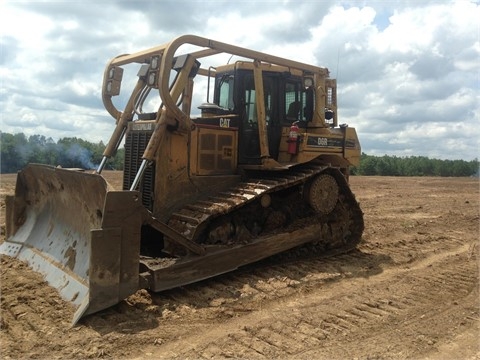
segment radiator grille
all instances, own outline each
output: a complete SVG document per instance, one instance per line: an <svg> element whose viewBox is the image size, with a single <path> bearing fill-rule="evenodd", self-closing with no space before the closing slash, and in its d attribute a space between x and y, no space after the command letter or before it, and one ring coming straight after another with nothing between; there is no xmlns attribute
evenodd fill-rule
<svg viewBox="0 0 480 360"><path fill-rule="evenodd" d="M151 132L137 131L129 131L126 137L125 144L125 156L124 167L123 190L129 190L134 180L138 170L142 162L141 158L152 134ZM143 205L148 209L152 211L153 210L154 188L155 179L154 178L155 173L154 164L146 169L138 190L141 192Z"/></svg>

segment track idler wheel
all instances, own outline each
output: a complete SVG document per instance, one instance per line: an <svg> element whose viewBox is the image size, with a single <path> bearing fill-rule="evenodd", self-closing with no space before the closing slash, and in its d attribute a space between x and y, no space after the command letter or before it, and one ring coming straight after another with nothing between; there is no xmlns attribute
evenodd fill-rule
<svg viewBox="0 0 480 360"><path fill-rule="evenodd" d="M317 212L326 215L332 212L337 203L339 194L339 187L337 182L334 177L328 174L320 174L307 184L304 191L305 198L311 207Z"/></svg>

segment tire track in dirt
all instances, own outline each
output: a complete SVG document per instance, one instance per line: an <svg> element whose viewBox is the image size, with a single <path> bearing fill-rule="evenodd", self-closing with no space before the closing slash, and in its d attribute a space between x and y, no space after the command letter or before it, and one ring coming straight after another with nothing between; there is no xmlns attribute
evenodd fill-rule
<svg viewBox="0 0 480 360"><path fill-rule="evenodd" d="M418 335L410 345L406 345L403 340L395 343L395 333L414 328L414 333L428 333L430 325L438 317L449 316L459 323L466 320L460 306L451 308L452 302L458 304L466 297L478 292L478 269L473 259L468 260L468 245L459 249L420 262L415 266L402 271L388 270L374 278L370 278L366 290L364 281L353 278L334 285L342 290L332 293L324 299L316 292L307 295L303 298L290 303L288 299L281 299L282 306L271 315L263 317L261 310L247 316L258 317L257 326L241 326L242 321L235 321L224 326L220 325L210 330L203 341L196 339L192 348L182 350L168 346L161 351L169 358L209 357L213 354L227 357L234 353L237 357L253 358L275 358L289 356L307 357L310 352L321 358L340 358L347 356L369 356L369 348L363 343L370 339L368 330L375 335L375 342L382 341L392 349L392 357L402 358L413 354L417 348L422 346L422 336ZM339 340L358 343L357 350L365 351L341 354L328 353L328 348L334 345ZM387 298L377 297L375 289L389 287L391 295ZM478 316L478 309L470 309L470 320ZM442 263L442 271L437 272L432 264ZM282 314L289 313L287 322ZM383 328L381 332L373 331L378 328ZM426 339L426 342L438 341ZM432 303L438 305L432 308Z"/></svg>
<svg viewBox="0 0 480 360"><path fill-rule="evenodd" d="M390 261L388 256L374 256L358 251L330 258L299 259L285 263L273 263L269 261L263 264L253 265L248 268L210 280L198 284L194 284L168 293L152 294L153 299L159 299L156 303L161 304L165 297L173 299L176 303L191 306L215 308L227 310L231 308L235 311L253 311L261 308L262 303L266 304L280 300L292 294L308 293L313 289L344 279L353 278L369 278L374 275L381 276L393 265L398 266L402 264ZM411 269L413 265L413 260L409 259L403 264ZM450 253L442 253L444 257ZM403 249L397 249L401 254ZM420 257L414 261L420 261Z"/></svg>

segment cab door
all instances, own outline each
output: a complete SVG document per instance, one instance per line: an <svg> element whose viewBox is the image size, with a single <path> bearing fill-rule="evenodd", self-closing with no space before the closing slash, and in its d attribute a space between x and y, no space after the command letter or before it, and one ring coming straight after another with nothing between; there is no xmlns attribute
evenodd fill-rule
<svg viewBox="0 0 480 360"><path fill-rule="evenodd" d="M239 82L238 93L239 96L238 107L240 119L239 140L239 164L261 164L260 142L259 135L259 122L257 116L256 90L252 72L243 72ZM265 120L268 142L269 156L275 159L278 157L278 152L282 129L279 113L279 92L280 78L277 73L263 73L263 86L265 113Z"/></svg>

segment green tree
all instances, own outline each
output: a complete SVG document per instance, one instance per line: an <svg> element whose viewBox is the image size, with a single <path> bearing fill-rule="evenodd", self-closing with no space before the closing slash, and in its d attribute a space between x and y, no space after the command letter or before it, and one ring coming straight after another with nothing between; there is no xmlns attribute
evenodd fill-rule
<svg viewBox="0 0 480 360"><path fill-rule="evenodd" d="M366 155L367 154L362 153L360 164L358 168L358 174L360 175L364 175L368 176L371 175L375 175L377 174L376 170L377 166L377 160L375 157Z"/></svg>
<svg viewBox="0 0 480 360"><path fill-rule="evenodd" d="M367 155L362 152L360 165L352 171L352 175L366 175L395 176L471 176L479 174L479 163L478 159L473 160L468 162L463 160L448 160L430 159L424 156L398 157L385 155L381 157Z"/></svg>
<svg viewBox="0 0 480 360"><path fill-rule="evenodd" d="M17 134L12 134L0 132L0 155L1 173L12 173L18 171L29 163L39 163L51 165L60 165L64 167L79 167L89 169L97 168L102 158L105 147L104 142L94 143L76 137L70 138L62 138L56 144L52 138L48 138L42 135L33 135L27 138L23 133ZM108 168L113 169L123 169L124 149L119 149L115 157L108 162Z"/></svg>
<svg viewBox="0 0 480 360"><path fill-rule="evenodd" d="M27 160L25 149L28 144L27 139L23 133L16 134L14 135L6 133L0 132L0 153L1 173L12 173L18 171L22 167L23 167Z"/></svg>

